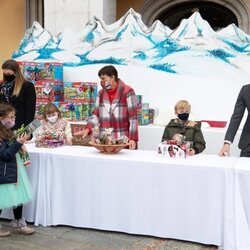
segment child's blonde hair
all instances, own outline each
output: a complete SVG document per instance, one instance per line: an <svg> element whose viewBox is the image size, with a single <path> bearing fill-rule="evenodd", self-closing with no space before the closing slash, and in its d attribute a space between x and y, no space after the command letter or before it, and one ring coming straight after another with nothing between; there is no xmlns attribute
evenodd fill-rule
<svg viewBox="0 0 250 250"><path fill-rule="evenodd" d="M61 118L61 113L60 111L55 104L51 103L49 103L45 105L43 114L43 118L46 122L48 120L47 118L47 114L48 115L52 114L56 112L58 113L58 118Z"/></svg>
<svg viewBox="0 0 250 250"><path fill-rule="evenodd" d="M190 110L191 110L191 106L189 102L185 100L181 100L177 102L174 107L176 113L177 111L177 109L181 109L188 108Z"/></svg>

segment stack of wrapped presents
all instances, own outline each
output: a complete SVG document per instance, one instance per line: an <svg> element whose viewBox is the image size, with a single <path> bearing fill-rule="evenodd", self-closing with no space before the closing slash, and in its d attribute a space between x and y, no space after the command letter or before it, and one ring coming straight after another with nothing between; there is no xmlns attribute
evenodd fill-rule
<svg viewBox="0 0 250 250"><path fill-rule="evenodd" d="M52 102L57 105L62 114L62 117L70 121L80 121L84 120L91 115L94 108L97 94L97 83L89 82L63 82L63 64L56 62L19 62L22 71L26 79L34 83L35 88L37 97L36 112L36 119L42 119L43 110L45 105L50 102Z"/></svg>

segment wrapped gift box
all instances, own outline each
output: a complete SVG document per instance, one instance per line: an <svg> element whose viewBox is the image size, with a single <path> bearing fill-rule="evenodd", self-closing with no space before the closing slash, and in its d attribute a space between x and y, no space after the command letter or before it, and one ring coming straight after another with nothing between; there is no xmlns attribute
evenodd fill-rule
<svg viewBox="0 0 250 250"><path fill-rule="evenodd" d="M63 101L65 102L53 102L56 104L60 111L62 115L62 117L70 121L82 121L84 120L91 115L94 108L94 105L83 103L79 101L80 102L67 102Z"/></svg>
<svg viewBox="0 0 250 250"><path fill-rule="evenodd" d="M89 104L78 102L71 103L69 102L53 102L58 108L60 110L62 117L70 121L82 121L84 120L91 115L94 109L95 105L96 104ZM35 118L38 119L43 119L44 108L47 103L49 103L49 101L37 101Z"/></svg>
<svg viewBox="0 0 250 250"><path fill-rule="evenodd" d="M47 103L50 103L47 101L48 102L44 101L37 101L36 104L35 119L42 120L43 118L44 108Z"/></svg>
<svg viewBox="0 0 250 250"><path fill-rule="evenodd" d="M179 145L178 146L175 142L167 141L168 142L163 142L159 144L158 145L158 154L160 154L164 156L164 157L173 158L186 158L188 157L188 153L191 147L192 143L192 142L187 141L186 143Z"/></svg>
<svg viewBox="0 0 250 250"><path fill-rule="evenodd" d="M155 110L153 109L149 109L149 124L153 124L154 120Z"/></svg>
<svg viewBox="0 0 250 250"><path fill-rule="evenodd" d="M141 108L138 108L138 124L141 125L148 125L149 123L149 103L142 103Z"/></svg>
<svg viewBox="0 0 250 250"><path fill-rule="evenodd" d="M84 103L95 103L97 95L97 83L89 82L65 82L64 85L64 100L69 102L80 101Z"/></svg>
<svg viewBox="0 0 250 250"><path fill-rule="evenodd" d="M137 103L138 110L139 109L143 108L142 107L142 95L136 95Z"/></svg>
<svg viewBox="0 0 250 250"><path fill-rule="evenodd" d="M75 135L75 133L81 131L85 129L86 124L78 123L72 123L70 124L71 128L71 132L73 137L72 140L72 144L75 145L88 146L92 146L88 143L91 141L91 136L89 136L89 135L84 138L83 139L81 135L79 136Z"/></svg>
<svg viewBox="0 0 250 250"><path fill-rule="evenodd" d="M30 81L35 82L39 80L46 80L59 81L63 81L63 65L62 63L54 62L18 62L19 65L25 78Z"/></svg>
<svg viewBox="0 0 250 250"><path fill-rule="evenodd" d="M18 62L18 63L23 74L25 78L26 79L34 83L35 82L42 79L41 70L36 62Z"/></svg>
<svg viewBox="0 0 250 250"><path fill-rule="evenodd" d="M64 101L64 95L63 90L64 92L64 86L62 81L56 81L42 80L38 80L40 81L36 81L34 85L35 87L36 92L37 100L41 102L49 102L60 101Z"/></svg>
<svg viewBox="0 0 250 250"><path fill-rule="evenodd" d="M56 81L63 81L63 65L62 63L54 62L45 62L43 63L37 63L39 64L38 66L41 70L41 75L42 79L44 79Z"/></svg>

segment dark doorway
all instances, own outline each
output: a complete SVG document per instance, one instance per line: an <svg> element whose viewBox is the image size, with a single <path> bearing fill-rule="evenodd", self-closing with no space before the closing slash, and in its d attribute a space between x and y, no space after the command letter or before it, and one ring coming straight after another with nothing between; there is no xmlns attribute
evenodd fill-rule
<svg viewBox="0 0 250 250"><path fill-rule="evenodd" d="M203 19L207 20L212 28L215 30L217 30L227 26L232 23L238 26L237 18L233 12L227 8L219 4L214 3L210 2L202 2L194 1L190 3L178 4L168 9L157 18L165 25L172 29L174 29L179 26L181 20L185 18L189 18L195 11L199 11Z"/></svg>

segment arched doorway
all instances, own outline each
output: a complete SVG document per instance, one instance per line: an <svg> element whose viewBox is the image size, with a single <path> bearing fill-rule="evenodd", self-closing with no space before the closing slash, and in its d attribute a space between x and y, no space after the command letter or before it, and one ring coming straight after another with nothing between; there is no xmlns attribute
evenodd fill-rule
<svg viewBox="0 0 250 250"><path fill-rule="evenodd" d="M234 23L247 33L250 33L250 14L249 10L247 6L243 0L208 0L204 1L186 0L147 0L139 12L142 14L142 18L145 23L150 26L156 20L160 20L166 25L173 29L177 27L183 18L188 18L194 11L199 10L203 18L206 19L215 30L225 27L230 24Z"/></svg>
<svg viewBox="0 0 250 250"><path fill-rule="evenodd" d="M166 25L172 29L178 27L182 19L190 17L194 11L198 10L203 18L208 21L212 28L215 30L225 27L232 23L238 26L238 22L237 18L233 12L227 8L221 5L215 3L207 2L194 2L196 1L188 3L180 4L168 9L159 16L158 18L162 23Z"/></svg>

